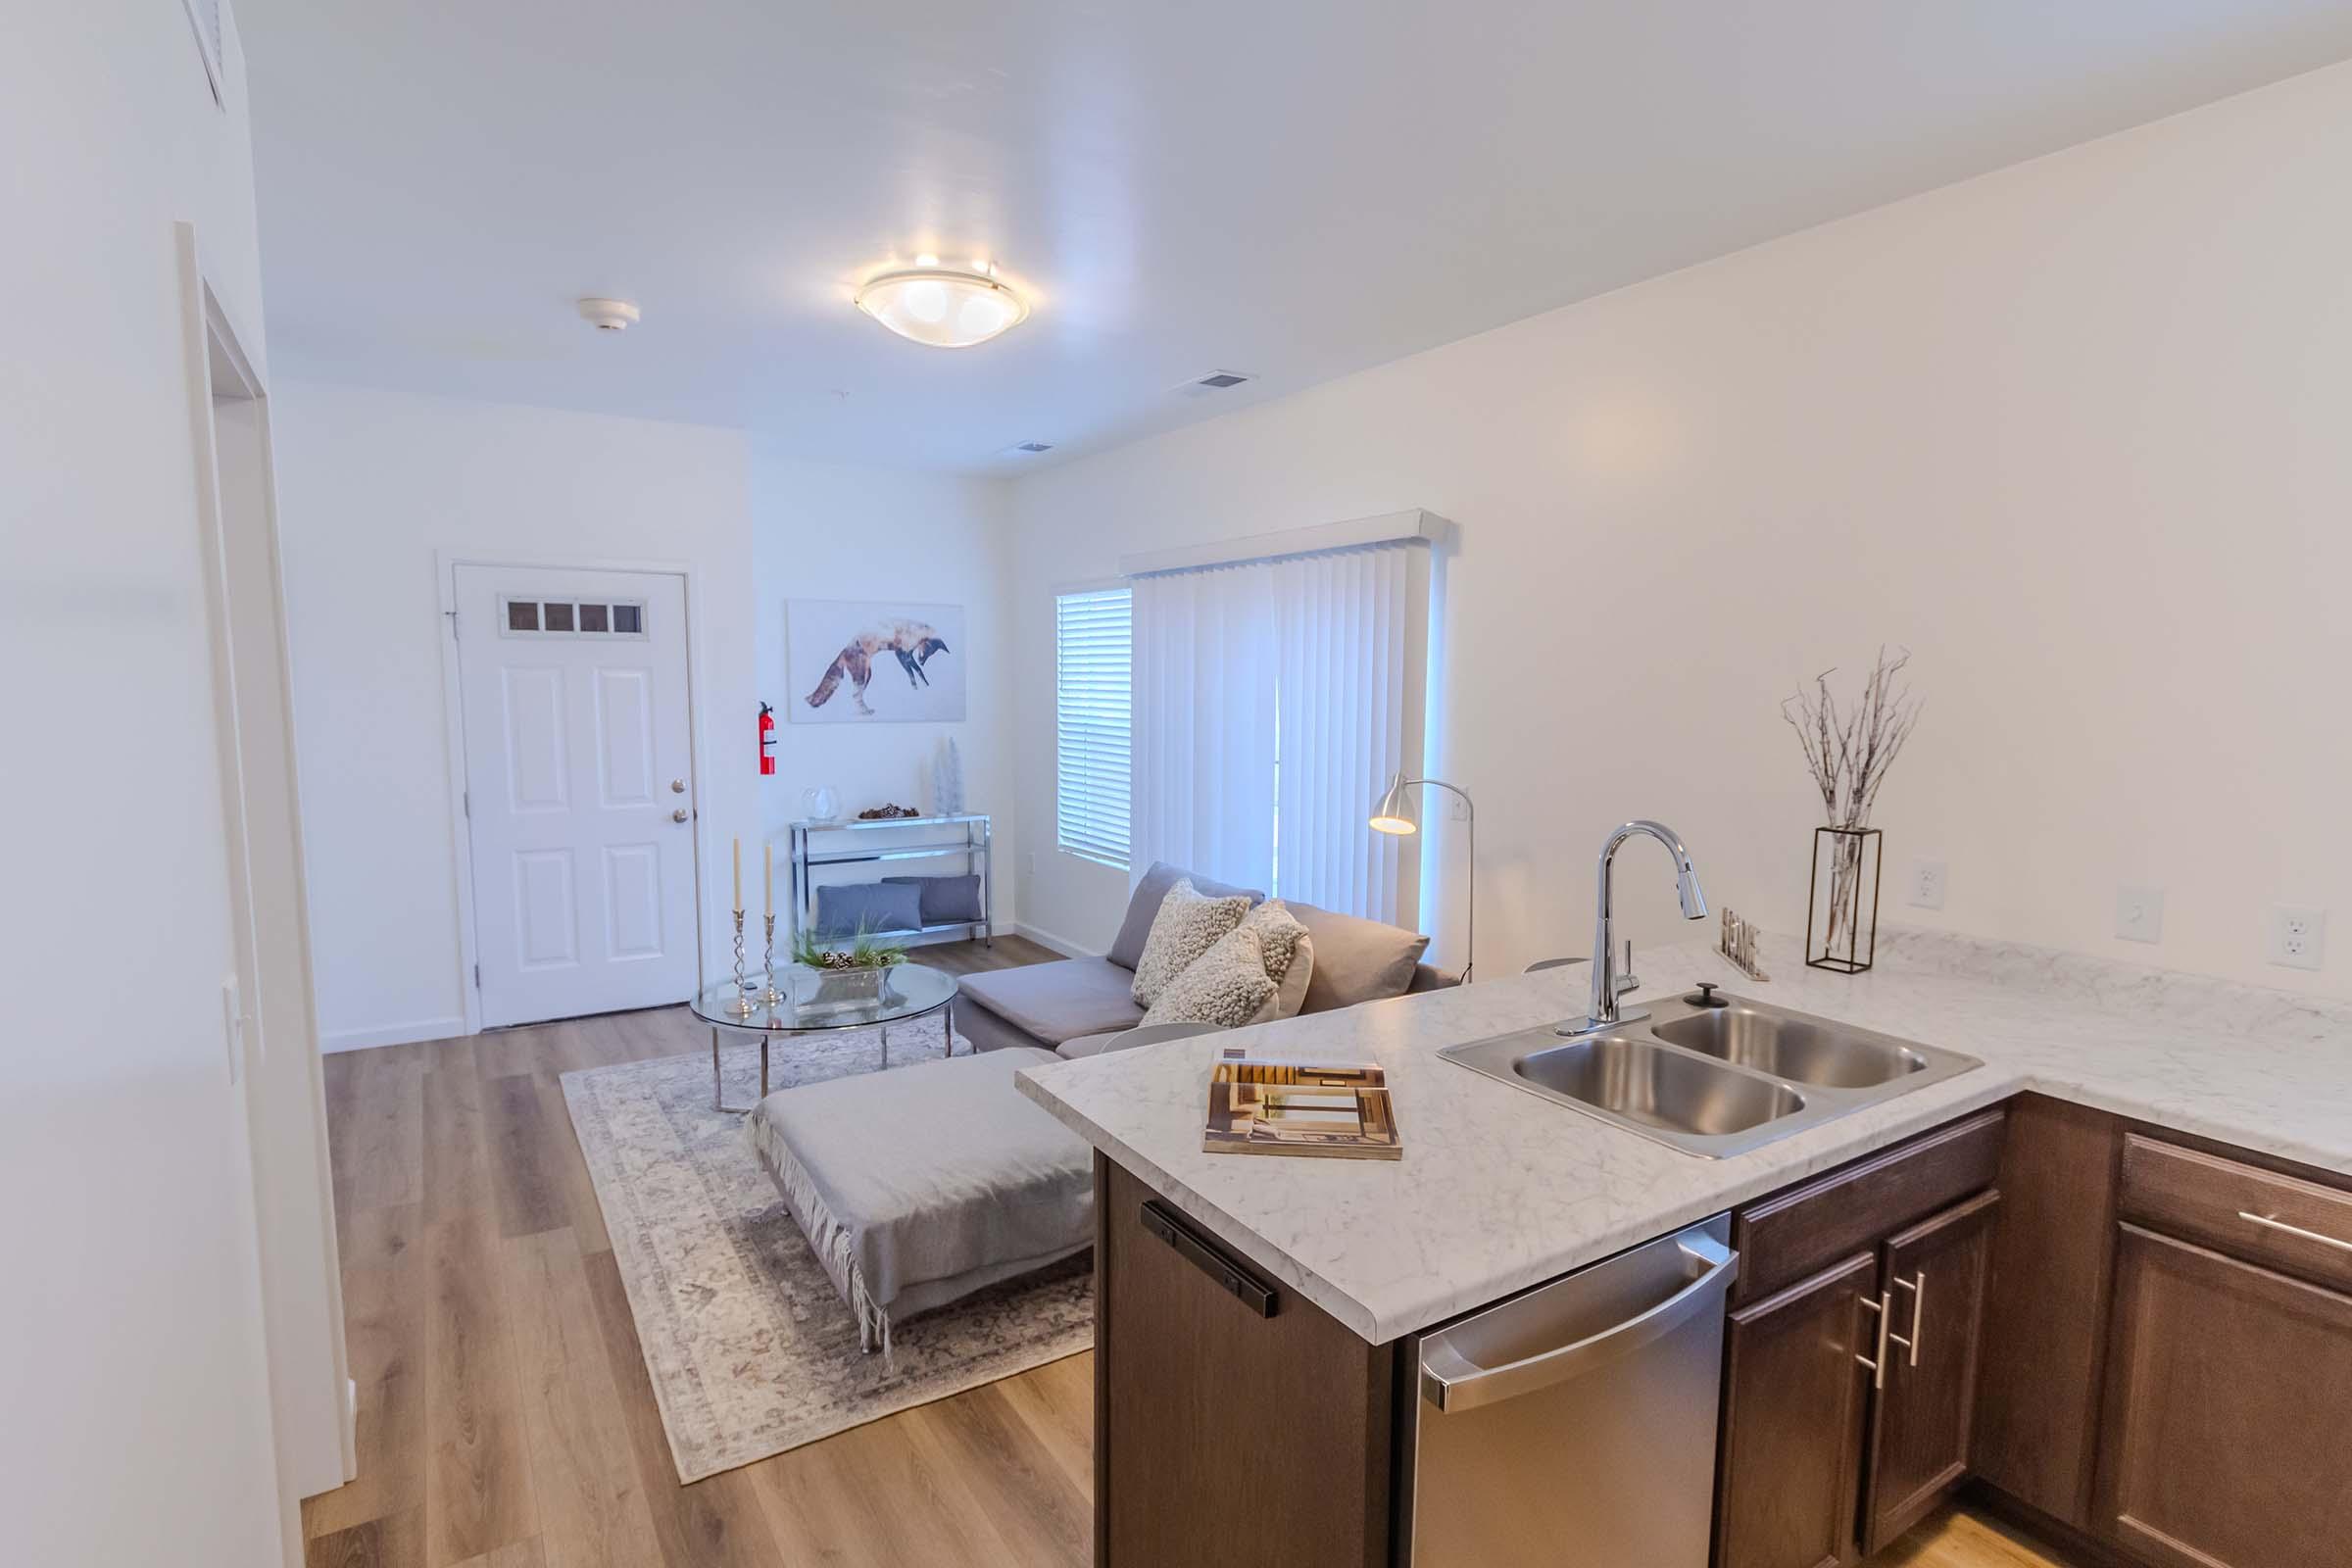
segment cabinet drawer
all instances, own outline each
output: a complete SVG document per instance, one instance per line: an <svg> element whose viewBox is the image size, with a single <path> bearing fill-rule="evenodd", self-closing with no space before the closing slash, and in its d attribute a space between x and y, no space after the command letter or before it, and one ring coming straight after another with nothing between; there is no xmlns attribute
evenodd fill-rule
<svg viewBox="0 0 2352 1568"><path fill-rule="evenodd" d="M2006 1112L1997 1108L1960 1120L1740 1210L1735 1219L1734 1247L1741 1255L1741 1278L1735 1292L1738 1302L1755 1301L1875 1245L1883 1238L1992 1185L1998 1172Z"/></svg>
<svg viewBox="0 0 2352 1568"><path fill-rule="evenodd" d="M2352 1194L2134 1134L2125 1139L2119 1203L2121 1217L2316 1283L2352 1292Z"/></svg>

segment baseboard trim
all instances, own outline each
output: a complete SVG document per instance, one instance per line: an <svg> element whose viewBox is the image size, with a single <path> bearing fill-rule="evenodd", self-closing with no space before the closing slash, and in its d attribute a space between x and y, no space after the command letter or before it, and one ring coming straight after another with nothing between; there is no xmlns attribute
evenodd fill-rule
<svg viewBox="0 0 2352 1568"><path fill-rule="evenodd" d="M1066 957L1101 956L1100 953L1086 946L1022 922L1015 922L1011 928L1013 933L1062 955Z"/></svg>
<svg viewBox="0 0 2352 1568"><path fill-rule="evenodd" d="M325 1054L458 1037L468 1033L462 1014L424 1018L376 1028L321 1033L318 1049Z"/></svg>

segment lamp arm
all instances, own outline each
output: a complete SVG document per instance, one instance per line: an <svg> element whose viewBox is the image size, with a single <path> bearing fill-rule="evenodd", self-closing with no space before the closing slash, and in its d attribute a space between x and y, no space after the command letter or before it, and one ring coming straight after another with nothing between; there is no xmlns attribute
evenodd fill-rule
<svg viewBox="0 0 2352 1568"><path fill-rule="evenodd" d="M1466 920L1465 939L1466 958L1462 973L1462 984L1470 983L1475 965L1475 805L1467 792L1444 780L1424 777L1405 779L1407 785L1438 787L1450 793L1461 801L1465 809L1466 839Z"/></svg>

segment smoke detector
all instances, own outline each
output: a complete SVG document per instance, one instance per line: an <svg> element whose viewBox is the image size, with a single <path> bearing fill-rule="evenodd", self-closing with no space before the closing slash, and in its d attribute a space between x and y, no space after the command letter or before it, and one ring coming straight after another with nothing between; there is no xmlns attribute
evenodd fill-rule
<svg viewBox="0 0 2352 1568"><path fill-rule="evenodd" d="M1180 395L1196 398L1236 387L1257 378L1254 374L1227 369L1215 369L1180 383L1174 390Z"/></svg>
<svg viewBox="0 0 2352 1568"><path fill-rule="evenodd" d="M620 332L639 320L641 313L636 305L626 301L605 298L581 298L576 303L577 311L583 318L602 331Z"/></svg>

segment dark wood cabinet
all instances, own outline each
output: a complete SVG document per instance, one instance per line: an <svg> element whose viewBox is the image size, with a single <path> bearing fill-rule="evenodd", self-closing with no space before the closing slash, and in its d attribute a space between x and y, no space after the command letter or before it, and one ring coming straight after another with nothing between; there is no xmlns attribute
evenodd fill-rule
<svg viewBox="0 0 2352 1568"><path fill-rule="evenodd" d="M1149 1222L1143 1208L1155 1196L1132 1174L1097 1156L1097 1563L1100 1568L1167 1568L1205 1563L1261 1568L1384 1568L1389 1563L1393 1345L1375 1346L1164 1206Z"/></svg>
<svg viewBox="0 0 2352 1568"><path fill-rule="evenodd" d="M2052 1520L2081 1530L2089 1526L2099 1394L2110 1300L2121 1123L2108 1113L2031 1094L2013 1102L1998 1183L2004 1198L1995 1221L1971 1467L1983 1481Z"/></svg>
<svg viewBox="0 0 2352 1568"><path fill-rule="evenodd" d="M2352 1297L2127 1224L2121 1230L2098 1491L2101 1531L2141 1560L2167 1568L2342 1568L2348 1557L2346 1515L2352 1514Z"/></svg>
<svg viewBox="0 0 2352 1568"><path fill-rule="evenodd" d="M1991 1248L2004 1117L1998 1109L1959 1121L1740 1210L1733 1226L1744 1276L1729 1327L1719 1474L1715 1568L1838 1568L1897 1535L1966 1476Z"/></svg>
<svg viewBox="0 0 2352 1568"><path fill-rule="evenodd" d="M1861 1364L1875 1345L1875 1319L1881 1265L1876 1252L1863 1252L1732 1313L1727 1336L1726 1391L1722 1421L1716 1568L1833 1568L1852 1555L1870 1372Z"/></svg>
<svg viewBox="0 0 2352 1568"><path fill-rule="evenodd" d="M1862 1524L1862 1550L1874 1553L1895 1540L1968 1474L1994 1216L2002 1198L1989 1190L1889 1239L1882 1253L1878 1314L1885 1319L1866 1462Z"/></svg>

